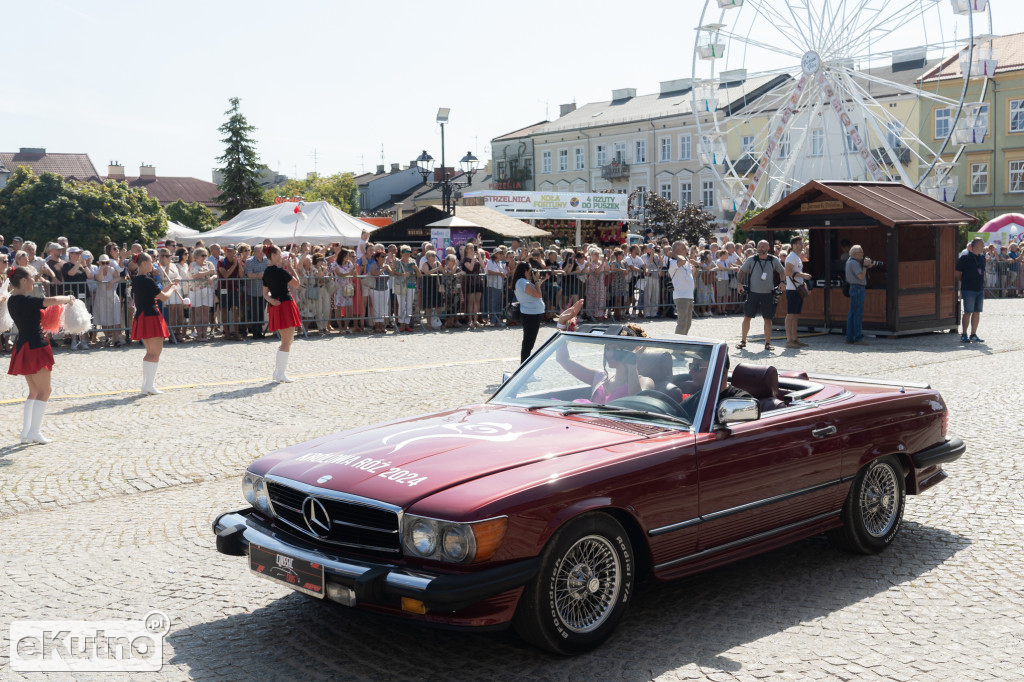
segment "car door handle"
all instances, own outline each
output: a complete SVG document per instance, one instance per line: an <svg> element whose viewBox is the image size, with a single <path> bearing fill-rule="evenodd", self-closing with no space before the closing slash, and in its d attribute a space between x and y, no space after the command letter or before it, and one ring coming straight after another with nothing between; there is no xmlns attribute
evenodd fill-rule
<svg viewBox="0 0 1024 682"><path fill-rule="evenodd" d="M828 426L821 428L812 430L812 435L816 438L823 438L834 434L837 432L837 428L834 426Z"/></svg>

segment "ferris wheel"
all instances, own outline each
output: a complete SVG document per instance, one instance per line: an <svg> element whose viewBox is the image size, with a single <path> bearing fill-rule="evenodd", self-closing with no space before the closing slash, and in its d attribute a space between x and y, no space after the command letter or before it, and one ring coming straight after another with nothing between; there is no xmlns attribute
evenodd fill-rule
<svg viewBox="0 0 1024 682"><path fill-rule="evenodd" d="M705 0L693 56L694 85L692 93L701 162L714 172L722 211L735 212L734 225L748 209L768 206L810 180L870 180L903 182L941 200L952 201L957 191L957 175L951 172L966 144L982 142L988 131L988 109L983 97L999 60L992 43L992 19L988 0ZM954 79L946 76L959 61L960 73Z"/></svg>

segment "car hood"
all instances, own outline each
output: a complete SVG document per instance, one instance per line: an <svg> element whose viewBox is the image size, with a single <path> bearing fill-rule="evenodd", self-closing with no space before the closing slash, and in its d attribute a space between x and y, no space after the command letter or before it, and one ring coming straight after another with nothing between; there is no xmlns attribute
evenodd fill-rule
<svg viewBox="0 0 1024 682"><path fill-rule="evenodd" d="M353 494L405 507L426 496L458 484L504 470L582 451L613 446L645 438L649 430L642 426L634 429L628 424L615 422L615 428L589 420L527 411L521 408L487 405L479 405L430 415L410 420L335 434L280 450L258 460L249 468L255 473L280 477L331 490Z"/></svg>

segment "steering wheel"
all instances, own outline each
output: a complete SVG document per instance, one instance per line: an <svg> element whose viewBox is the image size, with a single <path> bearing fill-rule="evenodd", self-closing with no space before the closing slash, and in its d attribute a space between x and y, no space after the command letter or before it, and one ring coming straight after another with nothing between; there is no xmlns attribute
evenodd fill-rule
<svg viewBox="0 0 1024 682"><path fill-rule="evenodd" d="M627 396L610 401L606 404L661 413L671 416L686 418L680 404L664 392L653 389L648 389L642 391L634 396Z"/></svg>

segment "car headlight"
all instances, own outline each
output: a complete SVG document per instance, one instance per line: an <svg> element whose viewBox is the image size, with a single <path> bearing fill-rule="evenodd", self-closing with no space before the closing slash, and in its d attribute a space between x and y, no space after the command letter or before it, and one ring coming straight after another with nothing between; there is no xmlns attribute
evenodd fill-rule
<svg viewBox="0 0 1024 682"><path fill-rule="evenodd" d="M255 488L255 480L257 477L253 474L246 472L243 477L242 484L243 495L246 501L251 505L255 505L256 501Z"/></svg>
<svg viewBox="0 0 1024 682"><path fill-rule="evenodd" d="M410 526L409 541L411 546L415 552L422 556L430 556L435 553L437 542L437 533L435 525L424 519L418 519Z"/></svg>
<svg viewBox="0 0 1024 682"><path fill-rule="evenodd" d="M254 506L259 510L269 515L273 515L272 507L270 502L265 479L258 476L254 476L254 489L255 499Z"/></svg>
<svg viewBox="0 0 1024 682"><path fill-rule="evenodd" d="M507 516L470 523L454 522L405 514L402 527L403 544L407 555L451 563L473 563L489 559L497 550L504 536L507 526Z"/></svg>
<svg viewBox="0 0 1024 682"><path fill-rule="evenodd" d="M473 539L473 535L469 528L464 525L449 525L445 527L442 539L442 548L444 556L448 560L457 563L463 562L469 555L471 549L475 549L475 543Z"/></svg>

